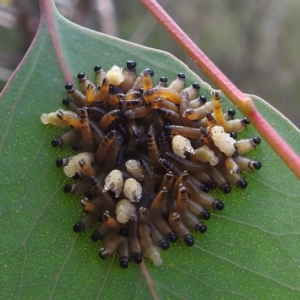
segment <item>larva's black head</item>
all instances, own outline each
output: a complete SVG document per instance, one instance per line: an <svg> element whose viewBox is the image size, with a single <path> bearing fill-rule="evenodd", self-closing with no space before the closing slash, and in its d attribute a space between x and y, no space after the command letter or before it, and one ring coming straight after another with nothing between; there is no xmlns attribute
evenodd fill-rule
<svg viewBox="0 0 300 300"><path fill-rule="evenodd" d="M210 181L205 184L210 188L208 189L215 189L217 187L217 183L212 180L210 180Z"/></svg>
<svg viewBox="0 0 300 300"><path fill-rule="evenodd" d="M200 217L204 219L205 220L209 220L211 216L209 212L207 210L203 210L203 211Z"/></svg>
<svg viewBox="0 0 300 300"><path fill-rule="evenodd" d="M259 161L255 161L253 164L254 169L259 170L262 166L262 165Z"/></svg>
<svg viewBox="0 0 300 300"><path fill-rule="evenodd" d="M62 104L66 106L69 105L70 101L71 100L67 98L63 98L62 100Z"/></svg>
<svg viewBox="0 0 300 300"><path fill-rule="evenodd" d="M62 158L58 158L56 161L56 167L62 167L63 165L63 159Z"/></svg>
<svg viewBox="0 0 300 300"><path fill-rule="evenodd" d="M225 194L229 194L231 191L231 187L229 185L225 185L222 189L222 190Z"/></svg>
<svg viewBox="0 0 300 300"><path fill-rule="evenodd" d="M68 91L72 90L73 88L73 84L71 83L66 83L65 85L65 89Z"/></svg>
<svg viewBox="0 0 300 300"><path fill-rule="evenodd" d="M202 95L201 95L199 99L200 99L201 103L203 104L207 102L207 100L206 96Z"/></svg>
<svg viewBox="0 0 300 300"><path fill-rule="evenodd" d="M119 235L122 235L126 237L128 236L128 232L127 229L123 228L121 228L118 232Z"/></svg>
<svg viewBox="0 0 300 300"><path fill-rule="evenodd" d="M261 139L258 137L253 137L252 139L254 143L254 144L259 145L261 143Z"/></svg>
<svg viewBox="0 0 300 300"><path fill-rule="evenodd" d="M167 241L163 240L164 241L161 241L160 245L158 246L160 246L162 250L168 250L169 248L169 243Z"/></svg>
<svg viewBox="0 0 300 300"><path fill-rule="evenodd" d="M201 233L205 233L207 231L207 227L203 224L202 223L198 223L197 230Z"/></svg>
<svg viewBox="0 0 300 300"><path fill-rule="evenodd" d="M231 132L229 133L231 138L236 139L237 139L237 133L235 132Z"/></svg>
<svg viewBox="0 0 300 300"><path fill-rule="evenodd" d="M233 153L232 157L235 158L238 156L238 151L237 150Z"/></svg>
<svg viewBox="0 0 300 300"><path fill-rule="evenodd" d="M85 77L85 73L83 72L81 72L77 74L77 77L79 80L84 78Z"/></svg>
<svg viewBox="0 0 300 300"><path fill-rule="evenodd" d="M242 118L241 120L242 124L247 125L251 124L250 123L248 119L246 118Z"/></svg>
<svg viewBox="0 0 300 300"><path fill-rule="evenodd" d="M81 149L79 144L77 143L73 143L71 146L71 148L75 151L79 151Z"/></svg>
<svg viewBox="0 0 300 300"><path fill-rule="evenodd" d="M51 141L51 145L54 147L56 147L60 145L61 143L59 138L55 138Z"/></svg>
<svg viewBox="0 0 300 300"><path fill-rule="evenodd" d="M142 258L141 254L138 254L136 253L132 255L133 259L136 264L140 264L142 262Z"/></svg>
<svg viewBox="0 0 300 300"><path fill-rule="evenodd" d="M187 246L193 246L194 245L194 241L193 237L189 235L190 236L188 236L183 240L184 242Z"/></svg>
<svg viewBox="0 0 300 300"><path fill-rule="evenodd" d="M99 253L98 254L101 259L106 259L107 255L105 255L105 253L104 249L100 249Z"/></svg>
<svg viewBox="0 0 300 300"><path fill-rule="evenodd" d="M209 190L209 186L205 185L202 187L202 190L206 193L208 193L210 189Z"/></svg>
<svg viewBox="0 0 300 300"><path fill-rule="evenodd" d="M228 109L228 111L227 112L229 116L233 117L236 113L234 109Z"/></svg>
<svg viewBox="0 0 300 300"><path fill-rule="evenodd" d="M218 210L223 210L224 209L224 205L223 202L219 201L217 201L215 205L215 208Z"/></svg>
<svg viewBox="0 0 300 300"><path fill-rule="evenodd" d="M94 68L94 72L99 72L102 68L100 65L96 65Z"/></svg>
<svg viewBox="0 0 300 300"><path fill-rule="evenodd" d="M192 86L194 89L199 90L200 88L200 87L199 83L194 82L192 85Z"/></svg>
<svg viewBox="0 0 300 300"><path fill-rule="evenodd" d="M137 63L135 61L131 60L127 60L126 65L126 67L128 70L135 71L135 69L137 65Z"/></svg>
<svg viewBox="0 0 300 300"><path fill-rule="evenodd" d="M151 68L147 68L143 70L145 71L144 72L148 73L152 78L154 76L154 72Z"/></svg>
<svg viewBox="0 0 300 300"><path fill-rule="evenodd" d="M72 185L70 184L66 184L68 185L65 185L63 189L64 193L70 193L72 189Z"/></svg>
<svg viewBox="0 0 300 300"><path fill-rule="evenodd" d="M165 83L169 82L167 81L169 80L165 77L160 77L160 82Z"/></svg>
<svg viewBox="0 0 300 300"><path fill-rule="evenodd" d="M169 233L167 237L169 240L169 241L173 243L177 241L178 239L178 238L175 233L171 232L172 233Z"/></svg>
<svg viewBox="0 0 300 300"><path fill-rule="evenodd" d="M187 76L183 73L178 73L177 77L184 80L186 77Z"/></svg>
<svg viewBox="0 0 300 300"><path fill-rule="evenodd" d="M120 258L120 259L119 263L120 267L124 269L128 267L128 260L125 258Z"/></svg>
<svg viewBox="0 0 300 300"><path fill-rule="evenodd" d="M238 186L242 188L243 189L247 188L248 184L249 183L245 180L244 179L240 179L238 183Z"/></svg>
<svg viewBox="0 0 300 300"><path fill-rule="evenodd" d="M85 192L84 195L87 199L92 199L93 197L93 193L89 190Z"/></svg>
<svg viewBox="0 0 300 300"><path fill-rule="evenodd" d="M79 222L75 224L74 223L73 230L76 234L77 233L82 232L85 228L84 224L81 222Z"/></svg>
<svg viewBox="0 0 300 300"><path fill-rule="evenodd" d="M90 237L93 242L96 242L102 239L102 238L98 232L96 231L94 231L91 235Z"/></svg>

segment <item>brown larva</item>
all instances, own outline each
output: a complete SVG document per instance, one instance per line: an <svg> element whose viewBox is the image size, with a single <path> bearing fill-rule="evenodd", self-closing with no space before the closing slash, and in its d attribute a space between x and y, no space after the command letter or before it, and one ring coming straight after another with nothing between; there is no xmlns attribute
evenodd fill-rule
<svg viewBox="0 0 300 300"><path fill-rule="evenodd" d="M238 140L235 132L245 129L249 122L245 119L234 119L235 112L231 110L223 112L220 94L214 90L211 94L212 99L206 99L199 83L185 87L186 75L180 72L168 87L166 77L161 77L158 84L154 85L153 70L147 67L138 74L136 61L128 60L124 69L115 65L106 72L100 65L95 65L95 82L91 82L83 71L78 74L80 90L71 83L65 85L69 98L63 98L63 104L67 109L41 115L41 122L69 128L66 132L51 141L53 147L71 145L80 152L75 155L57 159L56 165L63 168L66 175L77 180L74 184L67 183L64 187L64 193L85 194L80 203L85 214L83 218L73 226L73 231L78 233L90 228L95 227L91 237L93 242L101 241L99 256L103 259L117 252L119 256L119 263L122 268L127 268L130 261L141 263L146 256L157 266L162 265L161 250L166 250L170 247L169 242L174 242L179 238L188 246L192 246L197 239L192 236L194 231L205 233L207 226L201 221L210 219L210 209L223 210L224 204L209 193L209 189L218 187L225 195L231 191L231 185L241 188L246 188L248 184L240 173L245 170L259 170L262 164L244 156L262 142L258 137Z"/></svg>

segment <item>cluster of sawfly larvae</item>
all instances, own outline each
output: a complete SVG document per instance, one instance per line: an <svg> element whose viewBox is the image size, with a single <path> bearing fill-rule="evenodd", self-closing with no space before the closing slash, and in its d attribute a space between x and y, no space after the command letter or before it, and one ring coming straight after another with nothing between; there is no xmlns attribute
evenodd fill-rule
<svg viewBox="0 0 300 300"><path fill-rule="evenodd" d="M245 129L249 123L247 119L234 119L235 112L233 109L223 112L221 99L217 91L212 91L210 100L200 93L201 89L198 82L186 87L185 74L181 73L167 85L167 77L161 77L157 85L153 81L154 70L147 68L140 73L136 72L136 62L128 60L124 69L114 66L106 73L100 65L95 66L95 80L91 82L83 72L78 74L80 90L71 83L65 85L68 95L62 102L66 108L41 116L41 122L69 128L67 132L52 140L52 147L71 145L76 152L73 156L57 159L56 166L61 167L66 175L73 178L75 183L64 185L64 193L83 194L80 204L86 215L72 227L76 234L90 228L95 228L90 238L94 242L102 241L99 255L101 260L118 253L121 268L127 268L130 260L140 264L145 256L150 258L156 266L162 265L161 250L169 249L169 242L173 243L180 239L188 246L194 245L194 232L204 233L208 227L202 223L210 218L210 209L223 210L224 204L209 193L210 189L219 189L226 194L230 193L232 185L245 190L248 184L241 175L241 171L260 169L261 163L243 156L261 142L258 137L237 140L237 133Z"/></svg>

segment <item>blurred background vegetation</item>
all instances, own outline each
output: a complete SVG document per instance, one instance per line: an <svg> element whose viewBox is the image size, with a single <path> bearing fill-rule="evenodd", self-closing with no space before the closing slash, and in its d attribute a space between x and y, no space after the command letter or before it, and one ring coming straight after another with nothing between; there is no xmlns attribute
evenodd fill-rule
<svg viewBox="0 0 300 300"><path fill-rule="evenodd" d="M295 124L300 128L300 104L298 97L300 90L300 2L296 0L266 0L262 1L230 0L212 0L208 1L194 0L159 0L159 2L181 27L224 73L244 92L258 95L266 100L284 114ZM56 4L60 12L69 19L80 25L130 41L170 52L185 63L205 80L209 81L198 68L148 12L138 0L55 0ZM39 19L39 6L37 0L0 0L0 91L27 50L35 34Z"/></svg>

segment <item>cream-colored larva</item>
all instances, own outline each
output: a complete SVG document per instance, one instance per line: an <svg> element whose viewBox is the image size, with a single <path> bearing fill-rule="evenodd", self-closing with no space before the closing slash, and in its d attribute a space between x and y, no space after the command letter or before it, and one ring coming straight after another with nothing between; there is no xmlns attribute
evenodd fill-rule
<svg viewBox="0 0 300 300"><path fill-rule="evenodd" d="M71 158L68 163L63 169L64 173L69 177L73 177L76 173L80 173L81 172L81 168L79 163L82 159L86 163L91 164L94 162L95 156L93 153L89 152L83 152L71 157Z"/></svg>
<svg viewBox="0 0 300 300"><path fill-rule="evenodd" d="M57 112L60 110L57 110L57 111L46 114L47 113L42 114L40 117L41 122L46 125L49 124L51 124L62 128L66 128L70 126L69 125L63 122L57 117Z"/></svg>
<svg viewBox="0 0 300 300"><path fill-rule="evenodd" d="M202 162L206 162L210 163L211 166L214 166L218 164L219 160L219 159L215 154L207 145L204 145L196 149L195 150L195 155L197 159L198 160Z"/></svg>
<svg viewBox="0 0 300 300"><path fill-rule="evenodd" d="M116 217L119 223L120 223L124 224L128 222L130 218L136 218L136 209L134 205L127 199L123 199L119 201L116 206Z"/></svg>
<svg viewBox="0 0 300 300"><path fill-rule="evenodd" d="M144 175L143 175L141 167L139 161L132 159L126 161L125 166L128 172L135 178L139 180L143 180L144 179Z"/></svg>
<svg viewBox="0 0 300 300"><path fill-rule="evenodd" d="M114 65L106 74L109 81L109 84L116 86L119 86L124 80L124 75L122 73L123 69L115 65Z"/></svg>
<svg viewBox="0 0 300 300"><path fill-rule="evenodd" d="M126 197L132 202L139 202L141 198L142 194L142 189L141 185L138 181L133 178L129 178L125 181L123 191Z"/></svg>
<svg viewBox="0 0 300 300"><path fill-rule="evenodd" d="M175 135L172 140L172 147L175 154L180 157L185 158L186 158L185 152L188 152L194 154L195 152L192 146L191 145L190 141L186 138L180 135Z"/></svg>
<svg viewBox="0 0 300 300"><path fill-rule="evenodd" d="M236 140L232 138L231 138L229 134L225 132L224 128L221 126L213 126L211 129L212 138L214 142L214 143L220 150L220 151L224 152L227 157L231 157L232 155L236 153L236 149L234 145L236 142Z"/></svg>
<svg viewBox="0 0 300 300"><path fill-rule="evenodd" d="M107 192L109 190L115 192L115 196L117 199L122 191L124 182L123 178L122 173L120 170L116 169L109 173L105 179L105 183L104 187L103 192Z"/></svg>
<svg viewBox="0 0 300 300"><path fill-rule="evenodd" d="M139 227L141 242L143 249L143 253L145 257L149 257L153 262L154 266L158 266L162 265L163 261L160 254L160 250L161 250L158 246L154 244L152 239L150 235L150 231L149 227L143 224Z"/></svg>

